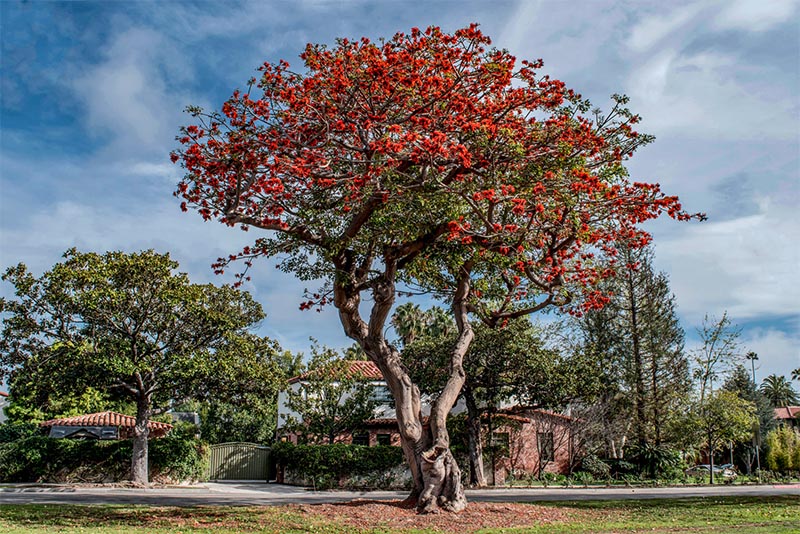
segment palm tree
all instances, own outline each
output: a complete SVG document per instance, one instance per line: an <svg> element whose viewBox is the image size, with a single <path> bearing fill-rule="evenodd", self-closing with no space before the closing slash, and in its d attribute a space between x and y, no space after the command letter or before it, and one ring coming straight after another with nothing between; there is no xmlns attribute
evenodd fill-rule
<svg viewBox="0 0 800 534"><path fill-rule="evenodd" d="M425 327L425 317L418 305L411 303L406 303L397 307L391 319L391 324L398 336L400 336L403 345L407 345L413 342L419 335L423 334Z"/></svg>
<svg viewBox="0 0 800 534"><path fill-rule="evenodd" d="M456 332L456 326L453 319L445 310L438 306L434 306L425 312L423 317L425 324L425 334L434 337L446 337Z"/></svg>
<svg viewBox="0 0 800 534"><path fill-rule="evenodd" d="M800 367L791 371L791 376L792 380L795 380L800 381Z"/></svg>
<svg viewBox="0 0 800 534"><path fill-rule="evenodd" d="M773 407L782 407L796 404L799 402L797 393L792 387L790 382L783 376L772 374L765 378L761 385L760 390L769 400Z"/></svg>

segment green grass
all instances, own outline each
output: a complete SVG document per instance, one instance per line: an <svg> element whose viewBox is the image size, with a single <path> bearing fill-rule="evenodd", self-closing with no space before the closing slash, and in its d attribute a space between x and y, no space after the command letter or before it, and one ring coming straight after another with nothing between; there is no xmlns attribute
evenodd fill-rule
<svg viewBox="0 0 800 534"><path fill-rule="evenodd" d="M168 508L114 505L92 506L20 505L0 505L0 533L13 534L48 532L71 533L123 534L212 532L218 534L245 532L276 533L400 533L441 532L437 530L387 529L367 526L358 528L333 519L326 519L313 513L313 506L306 506L307 513L295 507L222 507ZM668 500L563 502L536 506L571 511L567 519L544 525L533 525L510 529L486 529L479 532L498 533L665 533L676 534L692 532L711 533L733 532L739 534L752 533L775 534L800 533L800 500L796 497L771 497L763 498L741 497L723 498L716 497Z"/></svg>
<svg viewBox="0 0 800 534"><path fill-rule="evenodd" d="M690 532L717 533L723 532L777 534L800 533L800 497L722 497L617 501L584 501L553 504L571 509L593 512L586 517L565 523L501 530L486 530L487 533L503 532L508 533L552 534L581 533L616 533L631 532L679 533Z"/></svg>

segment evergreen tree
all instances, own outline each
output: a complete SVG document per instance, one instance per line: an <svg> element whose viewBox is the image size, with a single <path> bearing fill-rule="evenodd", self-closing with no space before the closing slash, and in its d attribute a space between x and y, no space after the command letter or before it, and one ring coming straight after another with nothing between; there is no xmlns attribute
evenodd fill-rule
<svg viewBox="0 0 800 534"><path fill-rule="evenodd" d="M684 334L677 317L675 299L671 293L666 275L653 270L653 252L651 248L638 249L622 248L619 259L627 267L619 270L616 277L608 282L608 291L612 296L611 301L601 310L593 311L581 320L584 348L618 367L605 372L606 393L602 402L609 404L607 428L617 430L618 435L611 452L611 456L622 456L616 447L623 448L631 435L639 446L647 444L661 445L665 440L665 422L679 407L688 394L691 386L688 360L684 352Z"/></svg>

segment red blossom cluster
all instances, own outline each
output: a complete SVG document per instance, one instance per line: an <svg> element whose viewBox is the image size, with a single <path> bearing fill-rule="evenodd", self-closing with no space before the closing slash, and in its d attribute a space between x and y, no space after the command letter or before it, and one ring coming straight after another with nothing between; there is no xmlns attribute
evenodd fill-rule
<svg viewBox="0 0 800 534"><path fill-rule="evenodd" d="M506 51L489 48L491 41L474 24L448 35L435 27L398 34L384 41L340 39L334 48L309 44L302 55L305 73L291 72L288 62L262 65L260 80L243 93L236 91L217 114L192 110L199 123L184 128L172 158L187 170L175 194L183 199L182 209L194 208L206 219L276 231L326 257L349 247L365 258L426 248L451 251L454 243L478 256L485 289L476 288L471 294L505 304L493 311L500 319L520 302L541 303L542 295L550 295L550 304L568 304L563 292L582 295L572 312L603 306L607 299L595 289L600 280L612 275L617 242L644 246L651 237L637 226L664 213L681 221L690 218L675 197L663 195L658 185L629 181L622 162L651 138L632 130L640 118L625 109L626 97L615 97L613 109L606 115L583 116L591 107L562 82L538 74L542 61L519 61ZM275 255L279 249L254 246L217 263L219 272L232 260L244 258L247 266L258 255ZM309 308L322 299L312 299L300 307Z"/></svg>

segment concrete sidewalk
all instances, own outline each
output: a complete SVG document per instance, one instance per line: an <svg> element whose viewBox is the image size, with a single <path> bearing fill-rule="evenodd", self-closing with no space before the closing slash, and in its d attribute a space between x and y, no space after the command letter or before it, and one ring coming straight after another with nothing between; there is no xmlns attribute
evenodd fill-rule
<svg viewBox="0 0 800 534"><path fill-rule="evenodd" d="M184 487L165 487L148 489L115 487L95 487L60 485L0 485L0 504L135 504L157 506L229 505L234 506L300 504L345 502L357 499L380 500L403 500L408 492L384 491L310 491L304 488L275 484L231 483L209 483L198 486ZM669 499L693 497L734 496L797 496L800 500L800 484L788 485L671 487L667 488L628 488L622 487L600 488L506 488L466 490L468 500L479 502L531 502L591 500L642 499Z"/></svg>

